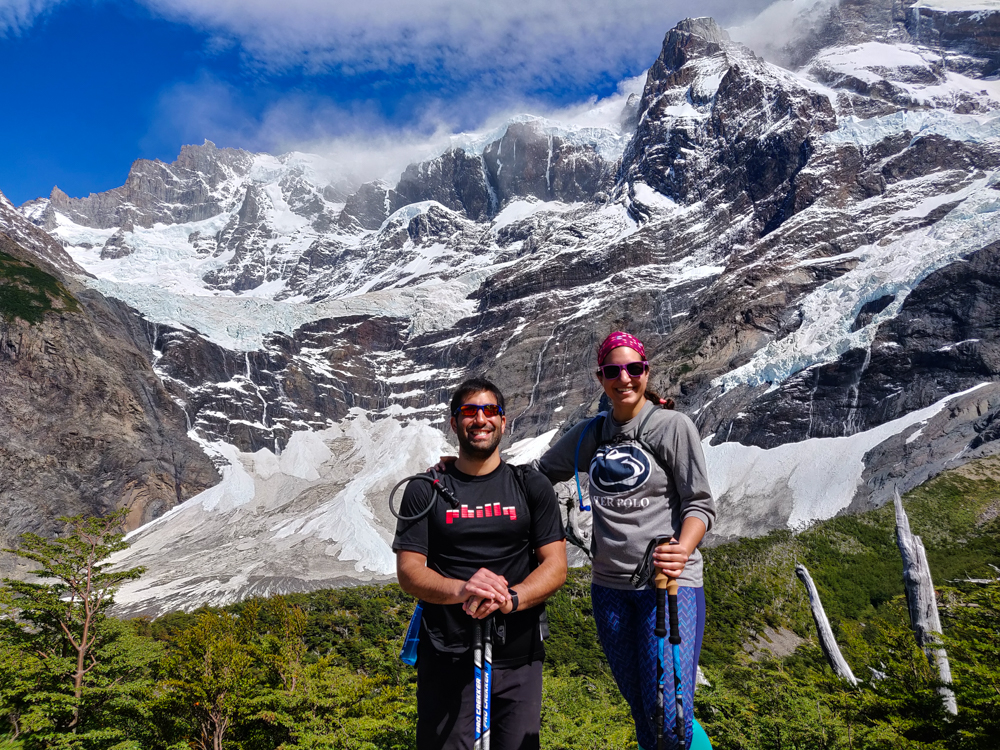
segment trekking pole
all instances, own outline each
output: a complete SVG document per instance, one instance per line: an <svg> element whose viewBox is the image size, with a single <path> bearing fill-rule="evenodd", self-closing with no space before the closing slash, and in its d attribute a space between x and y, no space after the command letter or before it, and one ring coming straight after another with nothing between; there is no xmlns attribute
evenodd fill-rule
<svg viewBox="0 0 1000 750"><path fill-rule="evenodd" d="M492 672L493 628L493 617L491 616L484 621L485 636L484 641L482 691L483 699L482 722L482 750L490 750L491 728L491 706Z"/></svg>
<svg viewBox="0 0 1000 750"><path fill-rule="evenodd" d="M665 690L664 650L666 633L666 595L667 577L661 569L656 575L655 581L656 599L656 620L654 633L657 645L656 702L655 718L656 738L656 750L665 750L664 726L665 720L664 694Z"/></svg>
<svg viewBox="0 0 1000 750"><path fill-rule="evenodd" d="M680 656L681 639L679 629L677 596L679 585L678 579L669 577L660 569L655 578L656 591L657 621L656 634L658 641L658 663L657 750L665 750L664 728L665 718L664 704L665 678L663 666L664 652L664 636L666 636L665 609L669 610L670 635L669 640L672 650L672 658L674 677L675 711L675 729L679 750L686 750L686 729L683 702L682 666Z"/></svg>
<svg viewBox="0 0 1000 750"><path fill-rule="evenodd" d="M483 750L482 732L483 728L483 717L482 713L483 701L483 639L482 622L477 619L473 621L473 651L474 673L475 713L475 729L474 750Z"/></svg>
<svg viewBox="0 0 1000 750"><path fill-rule="evenodd" d="M473 620L473 647L475 710L475 731L474 750L490 750L490 700L492 681L493 620L491 616L484 621Z"/></svg>

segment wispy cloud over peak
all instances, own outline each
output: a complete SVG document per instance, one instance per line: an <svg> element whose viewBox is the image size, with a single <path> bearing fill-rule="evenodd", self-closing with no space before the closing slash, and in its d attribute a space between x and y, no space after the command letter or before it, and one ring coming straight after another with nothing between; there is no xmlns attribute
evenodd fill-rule
<svg viewBox="0 0 1000 750"><path fill-rule="evenodd" d="M516 84L523 89L565 85L567 78L587 80L603 72L620 75L647 66L666 30L691 11L690 4L677 0L514 0L494 4L470 0L370 0L354 3L302 0L147 0L147 4L160 14L237 40L256 64L280 68L292 66L315 71L333 69L342 74L409 69L419 78L439 76L466 80L487 75L491 83ZM738 4L730 0L710 0L698 7L698 13L715 15L723 24L768 5L761 1Z"/></svg>

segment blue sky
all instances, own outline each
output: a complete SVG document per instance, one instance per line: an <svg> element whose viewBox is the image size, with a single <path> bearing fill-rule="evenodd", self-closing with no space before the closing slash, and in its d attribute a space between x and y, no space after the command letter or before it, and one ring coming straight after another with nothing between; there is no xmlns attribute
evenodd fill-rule
<svg viewBox="0 0 1000 750"><path fill-rule="evenodd" d="M321 151L339 144L427 138L436 133L476 129L505 114L521 111L542 113L613 93L621 80L641 73L655 60L666 31L691 11L681 0L512 0L501 3L457 0L0 0L0 100L6 104L0 123L0 189L16 204L48 194L54 184L75 197L120 186L134 158L175 159L181 145L210 139L220 145L279 153L295 148ZM708 0L697 9L729 26L767 5L770 0Z"/></svg>

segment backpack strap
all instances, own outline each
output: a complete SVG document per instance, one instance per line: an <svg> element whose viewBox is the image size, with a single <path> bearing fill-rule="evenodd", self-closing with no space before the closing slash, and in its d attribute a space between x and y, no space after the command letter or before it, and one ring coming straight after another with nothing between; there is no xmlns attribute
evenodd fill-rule
<svg viewBox="0 0 1000 750"><path fill-rule="evenodd" d="M631 440L639 444L657 463L665 473L670 474L670 470L665 461L652 447L648 442L643 439L642 434L646 425L658 410L658 408L654 408L645 416L638 426L634 434L631 438L626 438L626 440Z"/></svg>
<svg viewBox="0 0 1000 750"><path fill-rule="evenodd" d="M527 491L526 482L524 475L524 466L507 463L507 466L511 469L518 487L525 502L527 502L528 495Z"/></svg>
<svg viewBox="0 0 1000 750"><path fill-rule="evenodd" d="M645 442L642 441L641 436L645 427L648 422L656 412L656 407L648 412L636 430L634 438L636 441L642 443L644 447L648 447Z"/></svg>

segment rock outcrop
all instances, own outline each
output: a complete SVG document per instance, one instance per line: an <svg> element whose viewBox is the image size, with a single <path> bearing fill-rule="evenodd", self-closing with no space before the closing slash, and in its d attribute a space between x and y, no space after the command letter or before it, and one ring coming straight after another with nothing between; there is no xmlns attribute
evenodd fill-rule
<svg viewBox="0 0 1000 750"><path fill-rule="evenodd" d="M62 528L56 519L61 515L102 514L116 508L130 507L129 528L136 528L218 481L218 474L202 448L189 438L183 412L172 400L150 366L151 353L132 312L119 302L107 299L75 281L58 276L58 271L3 232L0 236L0 546L16 545L18 534L27 531L49 535ZM4 218L13 223L25 221L10 212ZM6 573L12 561L7 558L1 563Z"/></svg>
<svg viewBox="0 0 1000 750"><path fill-rule="evenodd" d="M207 141L201 146L184 146L176 161L171 164L141 159L133 164L124 186L104 193L92 194L85 198L72 198L54 187L41 222L44 227L53 229L52 214L57 212L84 226L99 228L117 228L128 222L147 229L157 222L182 223L207 219L221 212L226 202L224 182L246 173L252 161L250 154L234 149L217 149L212 142Z"/></svg>

